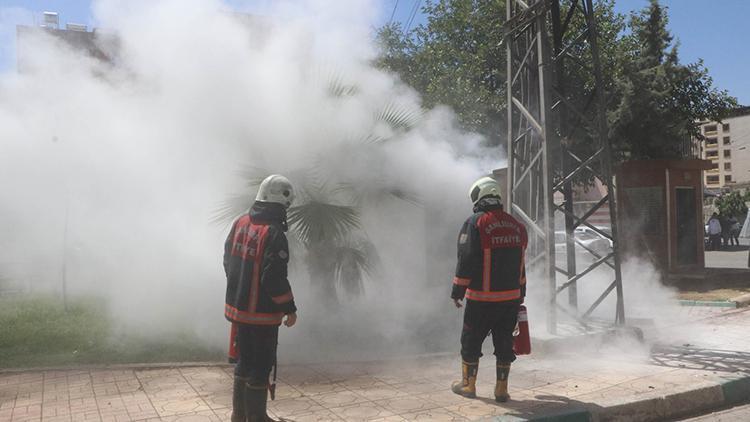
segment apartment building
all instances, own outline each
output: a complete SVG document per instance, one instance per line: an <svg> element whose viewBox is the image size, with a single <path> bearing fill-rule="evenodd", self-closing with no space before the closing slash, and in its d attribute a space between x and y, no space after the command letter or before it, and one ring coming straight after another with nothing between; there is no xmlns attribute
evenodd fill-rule
<svg viewBox="0 0 750 422"><path fill-rule="evenodd" d="M704 184L706 188L720 190L724 188L730 188L734 185L750 182L750 107L744 107L736 110L722 122L705 122L701 124L701 131L705 138L700 144L700 157L713 163L713 168L704 172Z"/></svg>

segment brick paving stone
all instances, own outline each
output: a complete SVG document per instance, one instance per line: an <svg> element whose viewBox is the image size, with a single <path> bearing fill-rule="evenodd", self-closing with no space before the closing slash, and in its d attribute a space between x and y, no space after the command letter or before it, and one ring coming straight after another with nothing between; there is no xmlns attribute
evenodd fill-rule
<svg viewBox="0 0 750 422"><path fill-rule="evenodd" d="M279 416L288 417L295 417L300 414L305 414L317 412L321 410L326 410L325 408L310 398L304 396L296 399L276 400L268 403L268 408Z"/></svg>
<svg viewBox="0 0 750 422"><path fill-rule="evenodd" d="M338 422L346 420L339 417L329 410L325 409L319 409L311 412L295 414L295 415L289 419L295 422ZM279 417L284 417L282 416L276 416Z"/></svg>
<svg viewBox="0 0 750 422"><path fill-rule="evenodd" d="M395 415L391 410L371 402L367 401L358 404L347 406L328 409L336 415L346 421L367 421L375 419L379 419Z"/></svg>
<svg viewBox="0 0 750 422"><path fill-rule="evenodd" d="M332 408L357 404L365 402L369 402L369 400L358 394L349 390L343 390L339 391L331 392L311 396L311 399L325 408Z"/></svg>
<svg viewBox="0 0 750 422"><path fill-rule="evenodd" d="M321 394L325 394L333 392L343 391L348 390L344 386L338 383L326 381L327 382L317 383L313 382L309 383L308 382L296 385L295 388L297 390L303 395L307 396L311 396Z"/></svg>
<svg viewBox="0 0 750 422"><path fill-rule="evenodd" d="M460 422L470 420L465 417L451 412L444 408L433 409L399 415L406 421L424 421L447 422Z"/></svg>
<svg viewBox="0 0 750 422"><path fill-rule="evenodd" d="M545 414L574 406L604 407L660 397L688 390L703 389L699 399L709 403L717 389L706 388L721 380L750 373L750 337L746 334L750 319L750 310L702 310L680 309L681 324L656 326L646 331L646 337L657 344L650 355L638 352L609 354L605 351L583 356L562 353L521 357L512 367L510 378L511 402L500 404L493 401L494 363L490 355L481 360L477 386L479 398L472 400L450 393L450 383L460 377L459 356L432 356L388 362L300 365L282 365L277 386L277 400L269 403L269 412L276 417L301 421L409 421L414 420L463 421L503 415L526 417ZM203 367L100 370L34 371L0 374L0 421L139 421L223 421L231 416L232 367ZM671 400L673 406L685 406L682 402Z"/></svg>
<svg viewBox="0 0 750 422"><path fill-rule="evenodd" d="M392 411L396 414L400 414L432 409L441 407L439 404L426 399L415 396L406 396L381 400L373 402Z"/></svg>
<svg viewBox="0 0 750 422"><path fill-rule="evenodd" d="M352 391L368 400L373 401L397 397L403 395L402 391L390 385L383 383L379 383L374 385L366 387L352 389Z"/></svg>

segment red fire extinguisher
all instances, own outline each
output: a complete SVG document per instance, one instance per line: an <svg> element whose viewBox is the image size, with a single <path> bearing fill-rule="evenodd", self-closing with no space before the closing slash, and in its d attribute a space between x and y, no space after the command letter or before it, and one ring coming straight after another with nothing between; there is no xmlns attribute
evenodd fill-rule
<svg viewBox="0 0 750 422"><path fill-rule="evenodd" d="M513 346L513 350L516 355L527 355L531 353L531 349L529 329L527 310L525 306L521 305L519 309L517 326L513 334L514 335Z"/></svg>
<svg viewBox="0 0 750 422"><path fill-rule="evenodd" d="M238 354L237 341L236 342L237 336L237 324L233 323L232 322L231 326L229 342L228 361L230 363L237 363Z"/></svg>

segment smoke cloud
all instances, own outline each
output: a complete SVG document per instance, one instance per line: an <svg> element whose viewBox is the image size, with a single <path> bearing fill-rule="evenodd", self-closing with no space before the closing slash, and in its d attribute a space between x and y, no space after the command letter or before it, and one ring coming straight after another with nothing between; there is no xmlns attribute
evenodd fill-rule
<svg viewBox="0 0 750 422"><path fill-rule="evenodd" d="M443 106L425 111L416 92L371 64L378 53L371 34L379 10L375 1L254 2L238 6L253 15L237 15L228 4L213 0L118 1L101 0L94 3L94 15L104 39L117 41L101 47L116 50L112 62L100 62L43 33L25 47L26 72L0 74L0 248L0 271L36 291L58 291L64 262L70 294L102 297L117 322L153 336L163 336L185 326L209 344L226 344L229 327L222 314L225 283L221 260L228 225L211 222L221 204L234 195L254 196L241 172L253 166L275 173L299 175L301 169L316 168L308 177L324 184L352 182L360 193L387 187L415 195L417 204L395 198L362 204L363 231L377 248L381 263L380 271L365 282L363 295L356 297L339 292L340 307L326 307L309 281L301 247L292 249L291 281L300 310L298 327L282 330L280 354L291 360L364 359L403 353L457 350L461 316L449 300L457 231L472 209L466 191L476 178L505 165L501 149L483 147L479 135L461 132L451 111ZM378 112L391 105L420 116L416 126L398 132L377 122ZM530 300L539 311L532 318L543 315L545 287L530 280ZM362 137L369 134L390 140L365 146ZM345 96L331 95L332 80L348 90Z"/></svg>
<svg viewBox="0 0 750 422"><path fill-rule="evenodd" d="M452 331L440 333L453 343L458 317L448 299L456 233L471 207L465 192L473 179L502 165L501 151L481 148L482 138L459 131L450 109L423 110L418 95L393 76L371 66L377 52L371 36L377 9L375 1L267 3L246 16L231 12L227 4L210 0L122 2L103 0L93 4L102 40L117 40L101 48L116 50L112 62L100 62L42 32L23 48L24 72L0 75L0 164L2 271L35 291L58 291L65 261L69 294L103 297L116 321L147 334L163 336L180 327L189 327L208 343L225 345L228 328L222 314L225 283L221 262L227 225L211 223L218 207L231 195L254 195L240 172L252 166L283 174L298 172L322 157L321 179L328 182L353 181L362 192L384 186L415 194L418 204L393 198L379 204L363 204L363 230L378 249L382 271L365 282L363 295L357 298L341 294L339 309L325 309L313 293L300 249L293 250L290 278L300 307L300 325L283 333L281 343L314 343L296 357L302 359L326 356L334 350L352 358L379 342L411 350L433 347L435 341L419 340L448 324ZM376 113L391 104L421 117L414 127L397 134L377 123ZM367 156L357 152L367 131L391 140L367 148ZM330 95L331 80L354 89L346 96ZM438 325L428 323L435 313L443 313ZM435 238L445 245L429 245Z"/></svg>

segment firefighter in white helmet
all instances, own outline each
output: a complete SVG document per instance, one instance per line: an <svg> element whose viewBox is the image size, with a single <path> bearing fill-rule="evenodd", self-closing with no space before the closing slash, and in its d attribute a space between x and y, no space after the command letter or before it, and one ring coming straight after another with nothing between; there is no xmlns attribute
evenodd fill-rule
<svg viewBox="0 0 750 422"><path fill-rule="evenodd" d="M457 308L462 307L461 300L466 299L463 328L461 338L462 380L454 383L451 390L455 393L470 398L476 397L476 379L483 341L491 331L496 355L496 385L494 393L497 402L508 401L508 376L511 363L516 359L512 349L513 339L512 334L516 325L519 306L524 300L526 283L524 258L527 241L525 226L503 210L499 184L491 177L482 177L472 185L469 195L474 206L474 213L463 225L458 238L458 261L451 296Z"/></svg>
<svg viewBox="0 0 750 422"><path fill-rule="evenodd" d="M279 326L283 322L288 327L294 326L297 318L296 308L291 288L287 278L287 266L289 259L288 243L285 234L287 227L287 210L294 200L294 189L286 177L272 174L261 183L255 201L250 210L235 221L225 243L224 256L224 265L227 281L225 308L225 317L237 326L236 344L239 351L237 364L235 368L232 421L271 421L266 412L270 371L276 363L276 350Z"/></svg>

